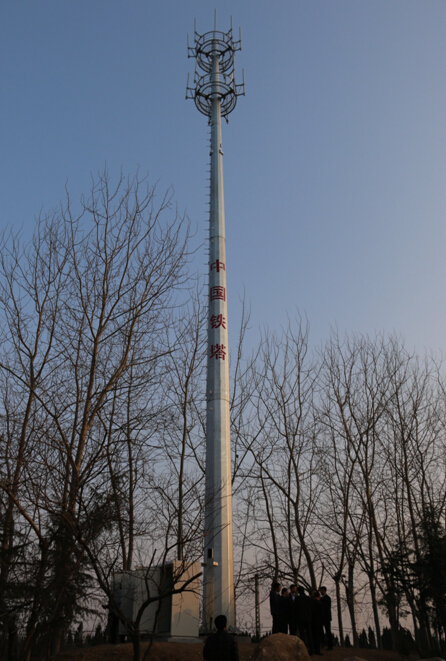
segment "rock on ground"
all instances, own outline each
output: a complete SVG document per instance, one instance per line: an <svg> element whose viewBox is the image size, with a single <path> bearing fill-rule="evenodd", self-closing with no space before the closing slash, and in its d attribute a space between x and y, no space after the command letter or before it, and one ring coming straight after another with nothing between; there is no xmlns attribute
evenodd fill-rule
<svg viewBox="0 0 446 661"><path fill-rule="evenodd" d="M260 642L251 658L251 661L310 661L306 646L303 641L295 636L288 635L279 633L269 636Z"/></svg>

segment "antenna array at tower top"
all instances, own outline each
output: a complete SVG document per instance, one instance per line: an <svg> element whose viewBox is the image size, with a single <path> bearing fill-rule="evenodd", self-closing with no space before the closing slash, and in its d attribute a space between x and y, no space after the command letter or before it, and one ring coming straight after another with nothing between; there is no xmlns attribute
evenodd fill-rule
<svg viewBox="0 0 446 661"><path fill-rule="evenodd" d="M234 55L237 50L241 50L241 34L238 41L233 40L232 19L230 30L226 33L215 29L200 35L197 31L195 22L194 37L194 47L188 46L188 56L196 59L193 87L189 87L189 76L186 91L186 99L194 99L198 111L210 118L213 95L217 94L220 99L221 109L221 115L227 118L236 105L237 97L245 94L244 75L242 84L236 85L234 77ZM216 80L213 64L216 57L218 61L218 79Z"/></svg>

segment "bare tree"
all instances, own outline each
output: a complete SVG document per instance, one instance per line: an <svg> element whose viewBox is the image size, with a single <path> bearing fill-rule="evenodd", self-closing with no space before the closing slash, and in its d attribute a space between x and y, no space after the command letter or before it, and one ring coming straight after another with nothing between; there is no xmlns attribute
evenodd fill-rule
<svg viewBox="0 0 446 661"><path fill-rule="evenodd" d="M165 378L163 382L164 397L166 401L166 423L163 431L164 453L160 463L160 471L166 471L171 476L169 487L172 504L176 502L176 524L174 528L176 539L178 560L183 560L184 538L188 537L187 526L196 516L201 507L200 489L204 476L204 446L205 438L202 424L203 384L205 377L206 340L205 334L207 309L203 304L201 292L199 288L190 299L187 307L180 310L180 314L175 318L173 327L166 328L166 344L170 349L165 361Z"/></svg>
<svg viewBox="0 0 446 661"><path fill-rule="evenodd" d="M71 519L69 524L75 539L87 557L92 571L105 598L110 612L122 623L125 633L132 644L134 661L140 661L142 632L147 633L147 626L143 628L143 616L153 603L157 606L151 629L152 641L156 631L162 607L172 596L193 591L198 598L198 580L201 575L201 569L197 561L201 557L203 540L201 512L183 533L183 559L176 562L177 540L175 535L172 543L172 532L177 522L177 506L166 490L160 486L146 490L146 498L143 511L139 513L139 534L144 543L139 552L140 567L133 572L129 570L122 571L119 566L120 547L109 538L113 533L113 521L105 528L102 522L105 517L110 517L109 504L106 500L96 503L96 514L92 516L90 501L80 499L79 516L76 520ZM135 600L136 614L134 608L129 611L122 599L122 591L117 589L117 583L130 576L140 583L139 598ZM154 520L158 528L154 532Z"/></svg>
<svg viewBox="0 0 446 661"><path fill-rule="evenodd" d="M23 247L18 236L4 235L1 254L0 295L3 323L0 333L0 383L3 388L4 465L0 477L5 514L2 520L2 562L0 572L0 608L6 613L14 599L10 579L21 538L31 536L40 563L33 563L33 595L22 612L28 636L22 658L28 658L38 625L51 630L51 650L56 652L88 584L88 556L73 532L91 512L91 534L100 535L102 525L115 527L123 567L131 566L135 527L135 481L147 468L150 443L163 410L159 367L171 348L165 343L165 331L187 282L189 231L188 223L173 210L171 191L157 199L156 190L137 178L126 181L122 176L114 187L106 172L93 183L90 197L82 199L80 212L76 213L69 197L64 207L39 220L32 243ZM109 519L98 519L99 502L113 506Z"/></svg>
<svg viewBox="0 0 446 661"><path fill-rule="evenodd" d="M345 522L354 510L352 498L359 499L360 520L364 523L366 534L359 545L354 544L355 552L348 554L349 561L348 597L350 616L354 617L352 606L352 558L359 559L368 577L372 608L379 647L381 645L377 589L378 568L383 565L385 550L382 501L383 463L379 448L379 439L385 424L385 417L391 396L390 382L394 368L388 361L389 346L382 336L372 340L360 336L346 337L343 343L334 332L324 351L324 379L322 420L332 439L332 458L336 461L335 478L342 495L342 504ZM394 636L397 631L396 611L390 610L389 616ZM337 472L342 465L340 480Z"/></svg>
<svg viewBox="0 0 446 661"><path fill-rule="evenodd" d="M396 370L390 367L392 396L387 415L385 432L382 436L382 452L386 459L386 466L389 477L387 498L389 503L389 517L391 524L386 547L386 561L381 571L389 574L395 584L394 593L384 590L384 603L395 601L399 609L403 595L413 618L416 641L422 650L432 649L432 644L428 604L420 593L418 580L414 580L410 566L422 568L423 562L422 538L423 534L423 522L430 517L430 513L437 512L437 520L442 525L440 512L444 512L446 490L444 468L439 459L444 457L444 399L441 388L441 368L427 357L422 361L407 352L401 342L394 340L389 358L389 365L397 365Z"/></svg>
<svg viewBox="0 0 446 661"><path fill-rule="evenodd" d="M269 570L269 576L277 575L280 562L283 571L295 582L304 571L308 572L310 585L316 586L315 551L312 541L318 492L316 488L317 456L315 443L316 433L313 400L317 368L312 360L308 358L308 327L298 322L295 330L291 322L281 337L268 333L264 337L252 371L255 375L253 382L255 389L251 397L251 404L255 411L255 425L245 442L257 467L257 496L263 504L263 510L266 514L265 527L261 524L261 543L258 530L252 537L268 548L268 539L273 542L267 554L273 553ZM252 514L265 519L261 511L257 510Z"/></svg>

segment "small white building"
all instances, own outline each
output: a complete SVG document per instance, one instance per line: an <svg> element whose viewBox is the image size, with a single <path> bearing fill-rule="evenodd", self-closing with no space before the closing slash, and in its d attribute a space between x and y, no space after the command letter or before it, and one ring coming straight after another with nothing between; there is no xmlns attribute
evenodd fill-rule
<svg viewBox="0 0 446 661"><path fill-rule="evenodd" d="M179 588L192 577L197 576L188 586L186 590L177 594L169 595L162 599L156 630L156 639L183 641L198 639L199 633L199 576L201 572L201 566L198 562L186 565L180 561L172 561L164 565L148 568L139 568L131 571L116 573L114 577L114 596L118 605L128 619L135 621L140 607L148 597L156 597L175 588ZM140 624L140 631L142 636L150 636L153 630L156 615L160 602L156 600L147 606L142 616ZM119 635L126 635L125 626L120 621L119 626Z"/></svg>

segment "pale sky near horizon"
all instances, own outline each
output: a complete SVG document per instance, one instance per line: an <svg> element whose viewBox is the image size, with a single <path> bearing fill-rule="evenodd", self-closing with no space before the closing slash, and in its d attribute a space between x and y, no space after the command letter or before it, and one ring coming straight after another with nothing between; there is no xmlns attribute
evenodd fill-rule
<svg viewBox="0 0 446 661"><path fill-rule="evenodd" d="M239 81L245 68L246 93L223 126L230 342L236 342L242 292L251 306L253 334L260 325L276 330L299 310L310 322L312 343L326 340L331 325L343 331L373 335L377 331L401 333L409 349L445 353L446 211L445 175L446 169L446 4L445 0L224 0L217 4L218 28L227 31L232 14L235 33L242 29L242 51L236 54L236 76ZM24 236L31 236L34 216L57 205L63 197L66 180L73 200L89 190L91 175L107 165L113 177L141 170L163 190L172 184L180 211L185 209L204 240L206 230L207 121L185 97L187 74L193 72L194 61L187 59L187 33L192 40L195 17L199 33L213 29L215 3L198 0L23 0L2 5L0 27L1 87L0 227L23 227ZM205 271L206 256L202 250L196 264Z"/></svg>

